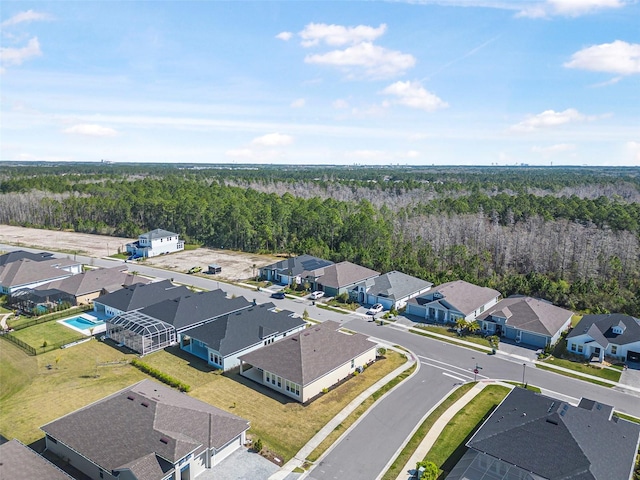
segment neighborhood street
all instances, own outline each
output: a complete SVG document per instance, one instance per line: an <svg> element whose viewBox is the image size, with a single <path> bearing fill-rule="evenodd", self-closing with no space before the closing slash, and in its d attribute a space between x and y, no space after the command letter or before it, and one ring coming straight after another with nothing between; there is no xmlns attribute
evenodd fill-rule
<svg viewBox="0 0 640 480"><path fill-rule="evenodd" d="M130 272L136 270L139 274L163 278L209 290L220 287L231 295L241 295L258 303L272 301L281 309L291 310L301 315L306 308L311 318L322 321L331 320L341 322L346 328L363 333L390 345L402 345L415 355L420 365L418 371L380 401L317 463L307 478L314 479L379 478L412 431L431 409L458 384L474 379L473 369L477 364L480 368L478 378L490 378L521 382L524 374L527 383L541 387L545 393L576 403L582 396L614 406L617 410L640 417L639 393L627 393L536 368L520 358L502 354L490 355L408 332L403 328L392 325L381 326L358 314L342 314L318 308L308 300L270 300L268 292L251 291L245 288L216 281L215 277L207 278L148 267L141 264L128 264ZM115 260L85 258L78 256L77 260L98 266L110 267L118 264ZM3 250L36 250L0 245Z"/></svg>

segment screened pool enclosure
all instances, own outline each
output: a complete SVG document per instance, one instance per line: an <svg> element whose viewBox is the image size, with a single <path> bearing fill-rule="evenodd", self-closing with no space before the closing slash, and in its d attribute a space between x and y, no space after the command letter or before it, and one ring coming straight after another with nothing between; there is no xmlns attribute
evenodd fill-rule
<svg viewBox="0 0 640 480"><path fill-rule="evenodd" d="M117 343L137 352L143 355L162 349L177 342L177 336L175 328L171 325L137 311L133 311L119 315L113 318L107 320L107 325L106 336Z"/></svg>

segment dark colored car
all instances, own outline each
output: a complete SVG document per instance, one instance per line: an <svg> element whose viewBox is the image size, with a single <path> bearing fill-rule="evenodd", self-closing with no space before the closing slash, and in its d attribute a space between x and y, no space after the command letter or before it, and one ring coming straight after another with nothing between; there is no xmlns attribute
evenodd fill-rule
<svg viewBox="0 0 640 480"><path fill-rule="evenodd" d="M275 292L271 294L271 298L278 299L284 299L285 297L285 293L283 292Z"/></svg>

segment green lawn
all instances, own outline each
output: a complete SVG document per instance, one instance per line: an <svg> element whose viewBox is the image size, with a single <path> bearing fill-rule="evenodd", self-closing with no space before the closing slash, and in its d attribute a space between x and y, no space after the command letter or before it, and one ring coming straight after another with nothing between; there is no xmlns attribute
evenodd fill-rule
<svg viewBox="0 0 640 480"><path fill-rule="evenodd" d="M600 368L591 366L581 362L576 362L564 359L560 359L555 357L549 357L544 363L550 364L566 368L578 372L598 377L616 382L618 382L622 372L621 368L614 367L614 370L606 368Z"/></svg>
<svg viewBox="0 0 640 480"><path fill-rule="evenodd" d="M506 396L510 392L509 388L497 385L488 385L473 399L455 415L443 430L424 460L434 462L440 469L448 474L466 451L465 443L494 409Z"/></svg>
<svg viewBox="0 0 640 480"><path fill-rule="evenodd" d="M316 303L316 306L319 308L335 312L336 313L345 314L349 314L349 312L338 308L335 308L331 306L324 304L320 303Z"/></svg>
<svg viewBox="0 0 640 480"><path fill-rule="evenodd" d="M488 340L482 336L469 334L462 336L458 335L457 332L449 330L449 327L433 325L415 325L414 328L442 335L464 341L477 344L485 347L489 347L491 346Z"/></svg>
<svg viewBox="0 0 640 480"><path fill-rule="evenodd" d="M12 335L22 341L37 349L43 346L45 340L48 345L64 342L68 343L82 338L86 338L84 335L60 324L56 321L50 321L13 332Z"/></svg>

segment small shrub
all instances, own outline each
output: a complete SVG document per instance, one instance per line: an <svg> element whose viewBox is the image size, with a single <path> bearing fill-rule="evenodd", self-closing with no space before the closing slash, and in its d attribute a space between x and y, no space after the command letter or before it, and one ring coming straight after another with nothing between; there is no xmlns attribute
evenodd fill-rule
<svg viewBox="0 0 640 480"><path fill-rule="evenodd" d="M175 378L137 359L133 359L131 362L131 365L143 372L172 387L178 389L183 392L188 392L192 388L188 385Z"/></svg>
<svg viewBox="0 0 640 480"><path fill-rule="evenodd" d="M322 389L322 393L324 394L328 393L329 389L326 387Z"/></svg>
<svg viewBox="0 0 640 480"><path fill-rule="evenodd" d="M353 376L358 376L360 372L357 370L356 369L353 373Z"/></svg>
<svg viewBox="0 0 640 480"><path fill-rule="evenodd" d="M386 355L387 351L387 349L383 347L378 347L377 352L376 350L376 355L379 357Z"/></svg>
<svg viewBox="0 0 640 480"><path fill-rule="evenodd" d="M253 449L256 453L260 453L262 451L263 447L263 443L261 439L257 438L253 443Z"/></svg>

